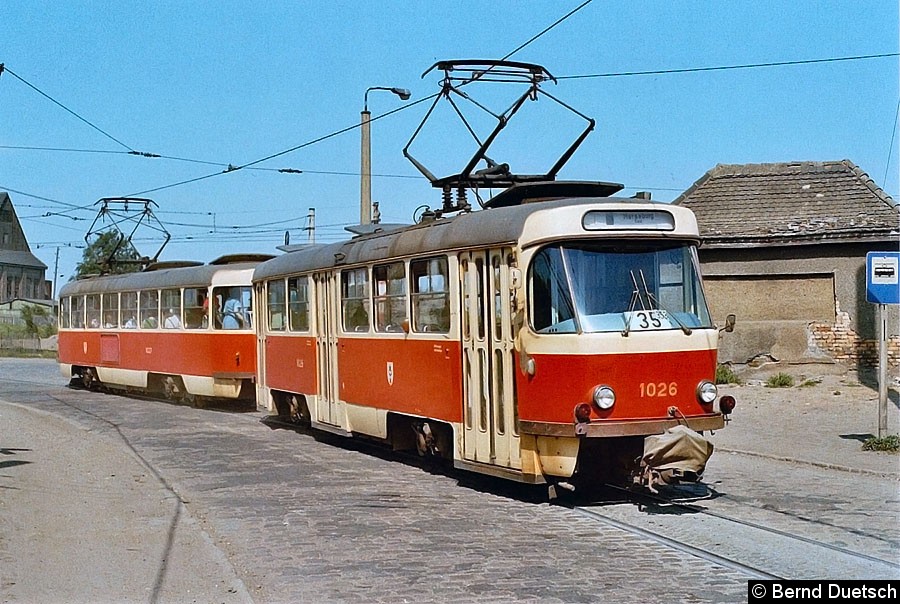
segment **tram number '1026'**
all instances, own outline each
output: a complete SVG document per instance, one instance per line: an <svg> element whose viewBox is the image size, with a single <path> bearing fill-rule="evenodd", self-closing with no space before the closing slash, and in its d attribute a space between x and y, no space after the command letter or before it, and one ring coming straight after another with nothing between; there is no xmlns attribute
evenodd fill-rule
<svg viewBox="0 0 900 604"><path fill-rule="evenodd" d="M672 397L676 396L678 387L676 382L653 382L649 383L640 383L640 398L653 397Z"/></svg>

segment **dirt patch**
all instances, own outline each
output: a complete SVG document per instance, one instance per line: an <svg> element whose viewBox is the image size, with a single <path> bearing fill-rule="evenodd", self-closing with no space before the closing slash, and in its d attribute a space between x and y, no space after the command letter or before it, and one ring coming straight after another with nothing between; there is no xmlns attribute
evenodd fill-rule
<svg viewBox="0 0 900 604"><path fill-rule="evenodd" d="M895 453L862 451L862 442L879 433L878 389L876 376L851 370L839 364L797 364L774 363L756 367L734 367L741 384L719 385L719 393L735 396L737 405L729 425L714 436L713 443L722 448L782 459L788 459L867 472L900 475L900 457ZM883 436L900 433L900 389L893 385L888 391L887 429ZM791 375L794 385L789 387L771 387L766 384L769 378L780 373Z"/></svg>

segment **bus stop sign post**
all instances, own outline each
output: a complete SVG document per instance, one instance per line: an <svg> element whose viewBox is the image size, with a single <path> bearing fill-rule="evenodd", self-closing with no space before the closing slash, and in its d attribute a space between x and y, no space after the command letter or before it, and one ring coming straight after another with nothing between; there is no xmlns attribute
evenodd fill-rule
<svg viewBox="0 0 900 604"><path fill-rule="evenodd" d="M868 252L866 260L866 271L867 301L878 305L877 319L879 327L879 406L878 437L882 438L887 431L887 320L886 305L900 305L900 252Z"/></svg>

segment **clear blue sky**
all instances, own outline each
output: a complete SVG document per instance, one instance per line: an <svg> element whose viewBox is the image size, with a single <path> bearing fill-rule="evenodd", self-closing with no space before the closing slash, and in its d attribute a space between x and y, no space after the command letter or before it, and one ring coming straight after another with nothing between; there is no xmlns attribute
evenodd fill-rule
<svg viewBox="0 0 900 604"><path fill-rule="evenodd" d="M359 123L364 91L372 85L410 88L413 102L438 91L436 74L420 77L437 59L504 57L583 2L578 0L415 2L274 1L114 2L10 0L0 7L4 35L0 59L9 70L132 149L187 159L240 166ZM766 68L560 80L546 90L596 119L599 125L559 177L625 183L625 194L648 189L656 200L670 201L716 164L851 159L898 200L898 61L897 57ZM892 0L853 2L613 2L595 0L510 58L542 64L555 76L711 67L894 53L898 52L898 3ZM71 275L96 209L71 211L72 206L89 206L102 197L129 195L218 172L221 166L126 155L123 147L49 101L9 73L0 74L0 189L9 191L34 253L53 271L57 246L62 282ZM303 241L307 208L316 207L319 242L343 238L342 225L358 222L360 139L355 129L257 166L305 170L302 175L245 169L145 194L159 204L157 215L173 236L161 258L207 260L236 251L273 252L289 229L293 242ZM440 205L440 196L400 153L429 106L424 102L373 123L373 199L380 202L384 221L408 222L419 204ZM547 167L546 155L577 134L579 124L557 119L549 103L529 104L517 120L524 133L501 160L523 169ZM444 131L431 121L413 148L441 174L460 169L467 155L455 161ZM392 94L372 92L368 105L375 117L402 105ZM77 149L90 152L24 150L7 147ZM140 251L152 255L157 244L149 240Z"/></svg>

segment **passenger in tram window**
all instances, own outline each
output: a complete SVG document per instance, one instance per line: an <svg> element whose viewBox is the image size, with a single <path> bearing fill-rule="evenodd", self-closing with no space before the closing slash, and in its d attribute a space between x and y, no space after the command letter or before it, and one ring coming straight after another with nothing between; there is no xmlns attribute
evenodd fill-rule
<svg viewBox="0 0 900 604"><path fill-rule="evenodd" d="M359 332L368 331L369 327L369 319L368 312L364 305L363 301L355 299L348 299L345 304L345 318L344 325L345 331L354 331Z"/></svg>
<svg viewBox="0 0 900 604"><path fill-rule="evenodd" d="M201 328L206 329L209 325L209 298L203 298L203 315L201 321Z"/></svg>
<svg viewBox="0 0 900 604"><path fill-rule="evenodd" d="M223 318L220 310L222 307L222 295L215 295L212 299L213 310L212 314L214 329L222 329L222 322Z"/></svg>
<svg viewBox="0 0 900 604"><path fill-rule="evenodd" d="M158 292L153 290L146 290L139 293L140 301L140 307L139 316L141 320L141 328L146 329L155 329L159 327L159 310L160 306Z"/></svg>
<svg viewBox="0 0 900 604"><path fill-rule="evenodd" d="M243 328L244 322L244 312L240 300L233 298L226 299L223 309L223 329L239 329Z"/></svg>
<svg viewBox="0 0 900 604"><path fill-rule="evenodd" d="M132 316L127 319L126 320L123 326L126 329L136 329L137 325L135 317Z"/></svg>
<svg viewBox="0 0 900 604"><path fill-rule="evenodd" d="M180 317L176 314L174 309L170 308L167 312L167 315L164 321L163 327L167 329L182 329L182 323Z"/></svg>

